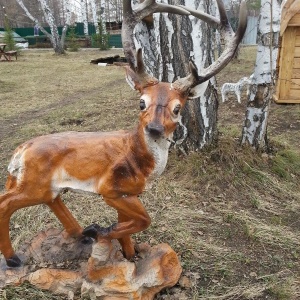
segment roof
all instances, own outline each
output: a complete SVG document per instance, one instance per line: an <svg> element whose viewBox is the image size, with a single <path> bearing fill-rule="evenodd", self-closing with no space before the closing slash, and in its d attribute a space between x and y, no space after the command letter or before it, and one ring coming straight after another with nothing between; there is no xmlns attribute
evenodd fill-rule
<svg viewBox="0 0 300 300"><path fill-rule="evenodd" d="M300 0L288 0L286 1L285 1L282 9L281 22L281 26L280 35L282 36L287 27L289 22L300 10Z"/></svg>
<svg viewBox="0 0 300 300"><path fill-rule="evenodd" d="M16 42L26 42L26 40L15 32L13 30L13 35L15 43ZM0 41L3 41L5 35L5 31L0 31Z"/></svg>

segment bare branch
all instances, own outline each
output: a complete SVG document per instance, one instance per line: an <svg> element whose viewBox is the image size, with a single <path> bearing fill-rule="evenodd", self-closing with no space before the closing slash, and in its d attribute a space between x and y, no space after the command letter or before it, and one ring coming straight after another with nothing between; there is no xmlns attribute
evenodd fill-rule
<svg viewBox="0 0 300 300"><path fill-rule="evenodd" d="M17 2L24 11L28 18L30 18L39 28L47 37L51 39L51 35L46 31L40 23L38 19L33 16L28 10L26 6L24 4L22 0L16 0Z"/></svg>

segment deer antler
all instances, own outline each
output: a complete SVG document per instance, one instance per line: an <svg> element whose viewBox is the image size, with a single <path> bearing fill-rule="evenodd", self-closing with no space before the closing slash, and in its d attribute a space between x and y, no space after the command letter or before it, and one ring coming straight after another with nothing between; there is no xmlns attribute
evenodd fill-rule
<svg viewBox="0 0 300 300"><path fill-rule="evenodd" d="M199 11L183 6L178 6L158 3L154 0L146 0L132 8L131 0L123 0L123 16L122 39L124 51L126 57L132 70L136 71L136 65L137 63L133 32L136 24L151 14L159 12L172 13L182 15L191 15L202 20L212 26L217 28L223 37L225 42L225 49L220 57L215 62L205 69L203 69L199 75L196 65L191 61L189 65L190 69L190 73L187 77L179 79L173 83L174 88L181 90L184 92L190 91L190 89L208 80L216 74L227 65L234 55L238 46L244 35L247 24L247 11L245 1L242 1L240 9L239 20L239 24L236 33L233 31L228 19L225 8L222 0L216 0L219 9L220 19L217 18L203 12Z"/></svg>
<svg viewBox="0 0 300 300"><path fill-rule="evenodd" d="M220 0L216 0L218 7L220 15L220 20L214 17L209 15L202 12L191 9L185 7L192 15L206 22L212 26L216 27L220 32L224 39L225 43L225 49L219 58L215 62L205 69L204 68L199 75L195 64L190 64L190 70L191 74L174 82L173 86L183 86L190 89L206 81L215 75L227 65L230 61L234 55L236 51L238 46L242 39L246 30L247 24L247 15L246 2L242 1L240 6L239 21L239 26L235 34L229 22L223 2Z"/></svg>

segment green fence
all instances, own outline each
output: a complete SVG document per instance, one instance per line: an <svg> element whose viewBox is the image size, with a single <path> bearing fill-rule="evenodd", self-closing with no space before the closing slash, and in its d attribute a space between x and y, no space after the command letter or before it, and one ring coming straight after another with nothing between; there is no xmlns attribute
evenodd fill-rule
<svg viewBox="0 0 300 300"><path fill-rule="evenodd" d="M27 28L13 28L14 31L22 37L26 38L28 41L29 45L33 47L36 46L45 47L49 46L50 41L48 39L40 30L39 32L39 36L34 36L34 29L33 27L29 27ZM110 35L109 42L110 47L122 48L121 34L113 34L115 35ZM87 36L84 36L84 24L82 23L76 23L75 30L76 33L81 41L85 40ZM91 35L95 33L96 33L95 27L94 24L88 23L89 29L89 34ZM89 47L91 43L90 44L87 40L86 44L85 42L81 42L81 46L84 47ZM62 32L63 27L58 27L59 34L63 33ZM50 28L48 27L44 27L45 30L50 33ZM69 30L69 28L67 33L68 35Z"/></svg>
<svg viewBox="0 0 300 300"><path fill-rule="evenodd" d="M110 35L109 40L109 45L112 47L121 48L123 47L122 44L121 34L116 34L114 35Z"/></svg>
<svg viewBox="0 0 300 300"><path fill-rule="evenodd" d="M21 36L24 37L29 36L33 36L34 34L34 29L33 27L30 27L26 28L14 28L13 30ZM84 27L83 23L76 23L75 30L76 34L80 36L84 35ZM93 24L89 23L88 26L90 36L91 35L95 33L95 27ZM58 27L59 34L61 35L63 27ZM50 33L50 27L44 27L45 30ZM39 35L41 36L45 35L40 31L39 30ZM69 32L69 29L68 30Z"/></svg>
<svg viewBox="0 0 300 300"><path fill-rule="evenodd" d="M23 37L28 41L30 47L42 48L46 48L51 47L50 40L45 36L36 36L30 35L32 36L27 36ZM109 46L112 47L118 48L122 48L122 45L121 34L117 34L115 35L110 35L109 38ZM78 42L81 48L82 47L92 47L92 45L90 37L89 37L82 36L78 37Z"/></svg>

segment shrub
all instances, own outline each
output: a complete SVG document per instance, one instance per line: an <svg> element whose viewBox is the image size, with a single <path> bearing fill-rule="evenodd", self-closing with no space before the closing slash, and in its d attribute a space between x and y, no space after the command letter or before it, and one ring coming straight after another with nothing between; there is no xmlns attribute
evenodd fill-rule
<svg viewBox="0 0 300 300"><path fill-rule="evenodd" d="M4 38L4 42L7 46L6 50L10 51L12 50L16 50L16 44L14 40L13 30L12 30L10 26L7 18L5 18L5 22L4 27L5 31Z"/></svg>
<svg viewBox="0 0 300 300"><path fill-rule="evenodd" d="M68 46L68 50L73 52L77 52L79 48L79 45L77 40L78 38L76 31L74 26L71 26L67 36Z"/></svg>

